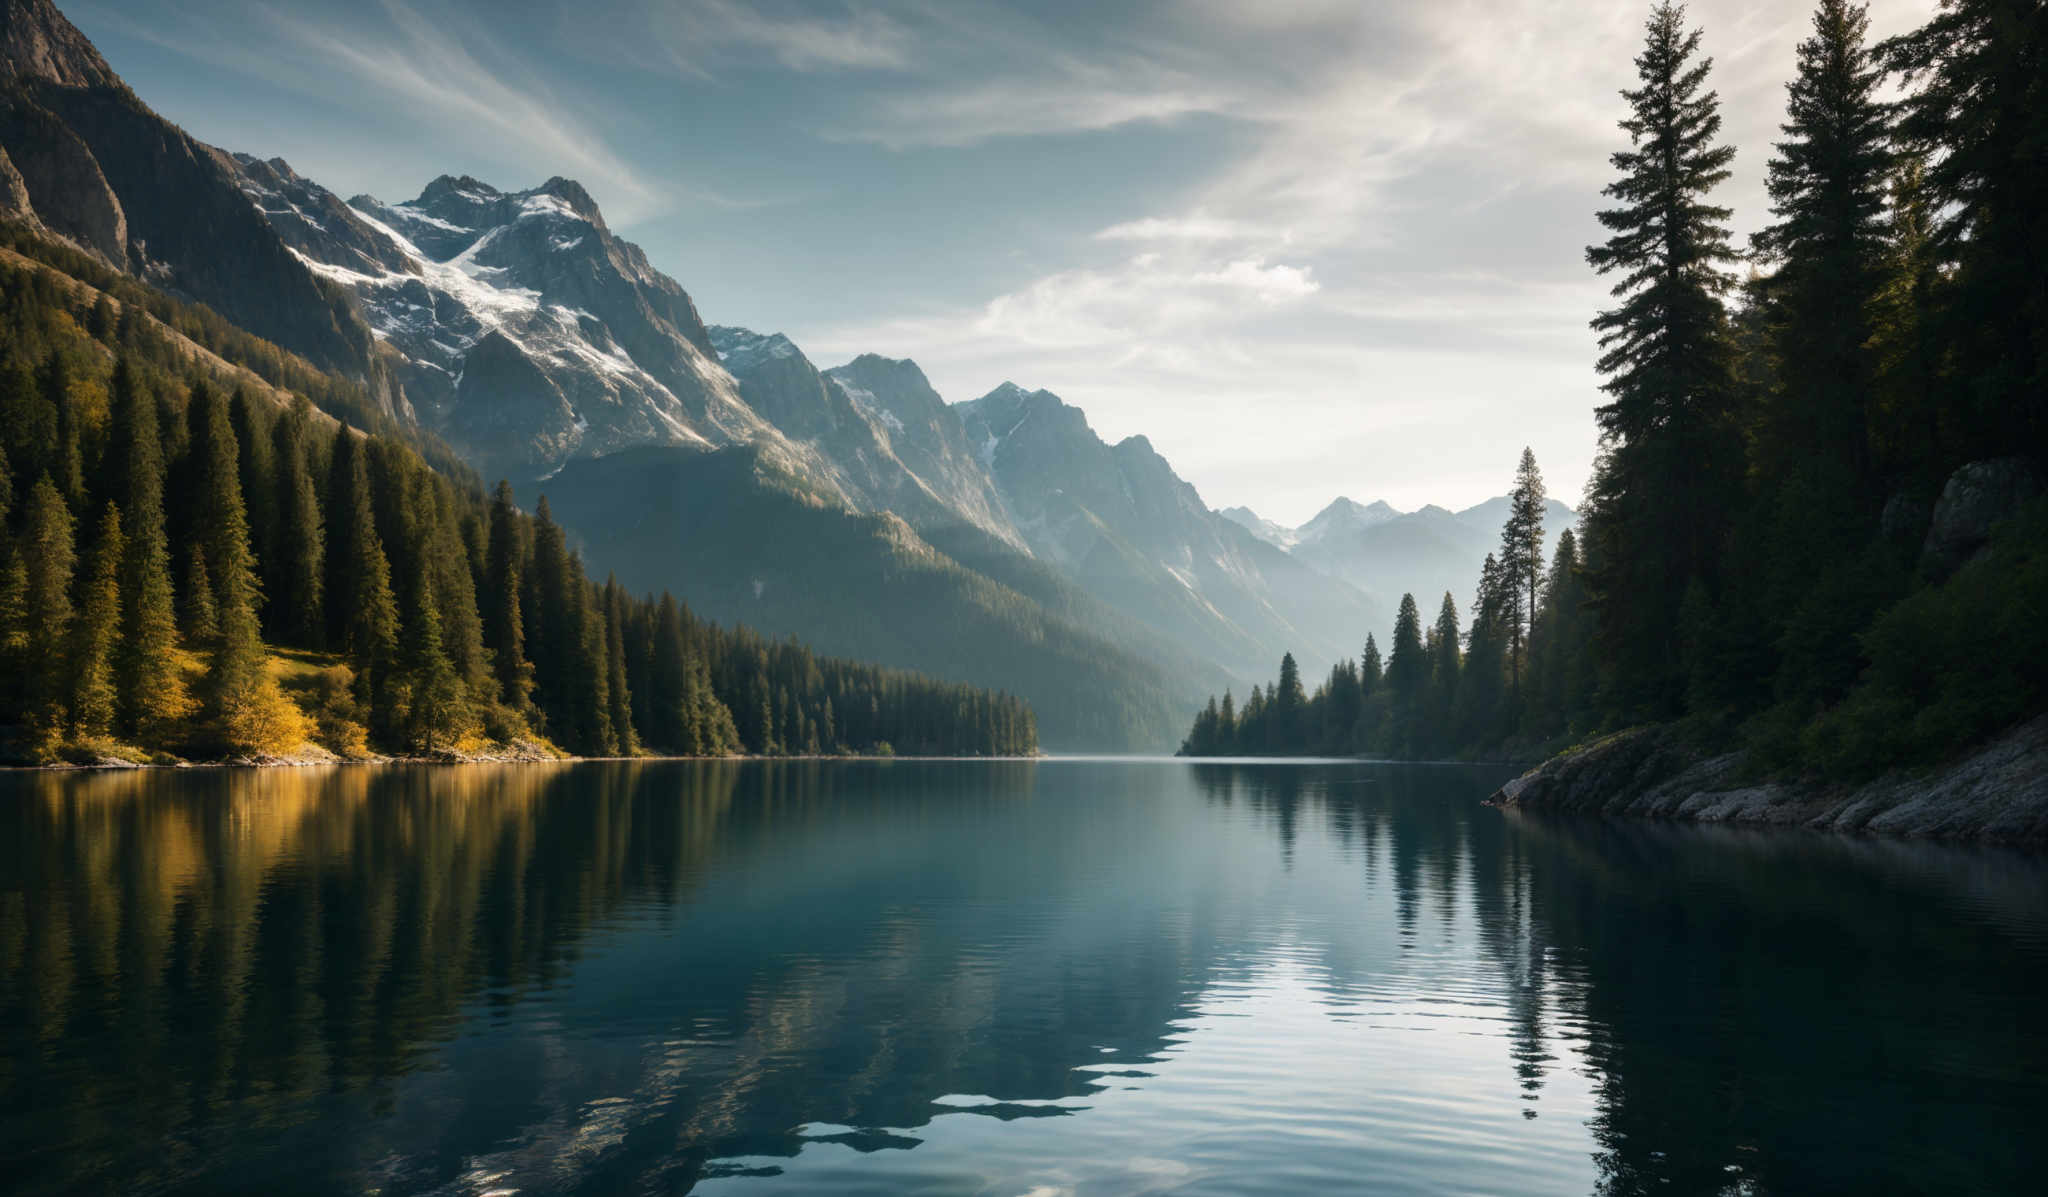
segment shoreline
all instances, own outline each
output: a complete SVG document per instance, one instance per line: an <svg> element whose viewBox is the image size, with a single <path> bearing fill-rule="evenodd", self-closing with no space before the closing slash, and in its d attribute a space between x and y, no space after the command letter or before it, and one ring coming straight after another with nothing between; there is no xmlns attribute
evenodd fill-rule
<svg viewBox="0 0 2048 1197"><path fill-rule="evenodd" d="M1711 753L1687 742L1673 725L1657 725L1620 732L1556 756L1503 785L1485 803L1503 810L1543 814L1621 817L1735 826L1794 828L1889 838L1999 843L2048 850L2048 715L2040 715L1932 769L1894 771L1864 782L1846 783L1753 774L1742 751Z"/></svg>
<svg viewBox="0 0 2048 1197"><path fill-rule="evenodd" d="M205 769L264 769L416 766L532 765L609 763L734 762L879 762L902 761L929 762L1036 762L1053 759L1050 755L1008 756L833 754L777 755L736 754L688 755L592 756L484 753L458 756L404 756L355 759L336 757L279 757L221 760L180 760L172 762L133 762L110 760L88 763L0 764L0 773L179 771Z"/></svg>

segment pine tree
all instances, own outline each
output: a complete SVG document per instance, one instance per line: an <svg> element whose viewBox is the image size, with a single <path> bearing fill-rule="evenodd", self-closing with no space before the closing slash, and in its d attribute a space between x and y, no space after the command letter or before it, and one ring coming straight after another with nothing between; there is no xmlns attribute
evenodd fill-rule
<svg viewBox="0 0 2048 1197"><path fill-rule="evenodd" d="M1521 590L1520 580L1501 567L1491 554L1484 561L1474 606L1467 652L1462 668L1454 715L1450 720L1459 743L1466 747L1491 747L1512 731L1504 724L1508 709L1504 685L1514 609Z"/></svg>
<svg viewBox="0 0 2048 1197"><path fill-rule="evenodd" d="M252 575L258 582L260 627L277 629L283 616L270 601L280 594L284 583L278 569L281 559L280 542L282 534L279 506L276 501L278 487L273 450L273 423L269 400L255 400L246 389L238 386L228 398L228 411L236 443L239 477L252 564Z"/></svg>
<svg viewBox="0 0 2048 1197"><path fill-rule="evenodd" d="M11 528L10 518L15 506L15 491L6 453L0 451L0 704L12 709L25 705L23 691L28 673L26 658L29 636L25 604L27 583L25 567L14 537L6 534Z"/></svg>
<svg viewBox="0 0 2048 1197"><path fill-rule="evenodd" d="M476 713L498 705L499 690L487 649L475 588L475 576L453 507L453 490L429 473L421 473L425 491L419 505L434 521L427 541L434 597L441 619L443 645L461 690L464 722L470 722Z"/></svg>
<svg viewBox="0 0 2048 1197"><path fill-rule="evenodd" d="M119 641L121 615L119 572L125 549L118 506L109 503L102 517L81 577L80 606L69 650L69 669L72 685L70 713L73 734L83 741L103 740L111 734L116 716L117 698L115 662Z"/></svg>
<svg viewBox="0 0 2048 1197"><path fill-rule="evenodd" d="M81 437L74 385L75 381L69 362L62 353L52 353L45 363L43 385L47 403L55 412L57 438L49 468L53 481L68 504L75 506L82 503L84 494Z"/></svg>
<svg viewBox="0 0 2048 1197"><path fill-rule="evenodd" d="M325 530L311 460L311 408L302 397L274 426L272 461L277 481L277 562L274 571L277 618L273 629L281 639L317 648L325 642L327 623L323 605L325 586Z"/></svg>
<svg viewBox="0 0 2048 1197"><path fill-rule="evenodd" d="M576 648L581 642L581 615L578 590L580 579L572 578L565 537L553 518L544 494L536 506L531 565L533 602L527 610L533 622L528 639L532 656L535 703L543 717L546 733L567 743L574 732Z"/></svg>
<svg viewBox="0 0 2048 1197"><path fill-rule="evenodd" d="M1532 624L1528 699L1523 708L1532 728L1545 736L1566 730L1588 696L1580 692L1591 665L1592 646L1584 640L1581 610L1583 594L1579 584L1576 540L1571 528L1561 531L1544 590L1537 620Z"/></svg>
<svg viewBox="0 0 2048 1197"><path fill-rule="evenodd" d="M1605 449L1594 487L1601 497L1586 525L1603 544L1598 592L1609 648L1629 706L1655 711L1673 710L1682 694L1676 614L1685 586L1694 577L1714 582L1741 482L1741 448L1732 416L1731 362L1722 297L1731 282L1721 267L1736 257L1728 245L1727 212L1704 198L1728 176L1733 148L1713 144L1721 126L1717 95L1703 89L1712 60L1696 58L1701 34L1683 29L1683 8L1667 2L1652 9L1644 52L1635 60L1643 87L1622 92L1632 112L1621 124L1632 144L1610 159L1622 176L1604 190L1621 205L1598 213L1611 238L1586 252L1598 273L1622 275L1612 291L1622 302L1596 318L1603 354L1598 364L1610 400L1596 411Z"/></svg>
<svg viewBox="0 0 2048 1197"><path fill-rule="evenodd" d="M4 440L5 452L24 504L33 480L56 469L60 436L58 410L27 365L18 357L10 354L0 368L0 440Z"/></svg>
<svg viewBox="0 0 2048 1197"><path fill-rule="evenodd" d="M198 472L196 529L205 548L205 575L212 587L219 633L206 678L207 714L223 745L238 751L271 752L292 748L304 735L293 736L291 718L279 719L284 701L271 677L258 616L260 593L250 546L242 490L242 460L228 400L202 384L195 387L187 402L200 408L193 451Z"/></svg>
<svg viewBox="0 0 2048 1197"><path fill-rule="evenodd" d="M1271 733L1269 747L1274 751L1282 753L1298 753L1306 747L1306 709L1307 702L1296 661L1291 652L1283 655L1278 683L1274 687L1270 701L1271 717Z"/></svg>
<svg viewBox="0 0 2048 1197"><path fill-rule="evenodd" d="M35 727L51 737L61 732L70 691L66 654L74 612L70 593L75 560L73 521L58 488L46 474L31 488L24 514L19 549L24 566L23 626L29 631L22 657L25 706Z"/></svg>
<svg viewBox="0 0 2048 1197"><path fill-rule="evenodd" d="M389 563L375 525L364 452L356 434L344 427L335 438L328 477L326 583L329 642L347 654L355 673L359 700L376 705L377 697L392 677L398 644L399 625Z"/></svg>
<svg viewBox="0 0 2048 1197"><path fill-rule="evenodd" d="M1752 237L1758 256L1778 269L1763 285L1778 385L1768 404L1758 449L1768 475L1828 466L1823 483L1846 491L1870 486L1868 404L1874 371L1869 345L1885 247L1886 186L1891 168L1886 107L1875 95L1882 78L1865 44L1866 10L1846 0L1821 0L1813 19L1814 35L1798 46L1798 75L1788 86L1788 119L1767 172L1774 222Z"/></svg>
<svg viewBox="0 0 2048 1197"><path fill-rule="evenodd" d="M1428 734L1432 752L1443 751L1453 747L1455 717L1463 663L1459 613L1452 595L1446 591L1440 604L1439 613L1426 638L1430 662L1430 678L1427 690L1426 708L1429 717Z"/></svg>
<svg viewBox="0 0 2048 1197"><path fill-rule="evenodd" d="M1878 46L1879 58L1914 87L1900 105L1900 141L1925 160L1937 251L1958 267L1941 323L1960 367L1955 396L1961 455L1997 456L2027 446L2038 462L2048 451L2048 313L2048 170L2042 167L2043 146L2048 146L2048 7L2039 0L1943 0L1940 11L1919 29Z"/></svg>
<svg viewBox="0 0 2048 1197"><path fill-rule="evenodd" d="M618 729L613 725L606 620L578 558L572 556L571 561L577 594L577 612L581 630L575 667L577 688L573 705L578 734L579 750L592 755L617 756L621 750Z"/></svg>
<svg viewBox="0 0 2048 1197"><path fill-rule="evenodd" d="M1431 675L1431 662L1424 645L1419 609L1412 594L1404 594L1398 609L1386 671L1386 680L1390 703L1391 741L1387 747L1395 753L1406 752L1416 734Z"/></svg>
<svg viewBox="0 0 2048 1197"><path fill-rule="evenodd" d="M705 752L689 693L688 662L680 611L672 596L664 591L654 617L650 653L648 689L642 699L649 711L647 740L650 747L671 754L696 755Z"/></svg>
<svg viewBox="0 0 2048 1197"><path fill-rule="evenodd" d="M620 755L635 755L639 749L633 718L633 697L628 687L624 640L628 600L613 574L608 577L604 588L605 644L609 720Z"/></svg>
<svg viewBox="0 0 2048 1197"><path fill-rule="evenodd" d="M210 644L221 634L215 591L206 563L205 546L196 540L188 546L185 570L185 586L182 616L184 637L194 642Z"/></svg>
<svg viewBox="0 0 2048 1197"><path fill-rule="evenodd" d="M525 549L521 520L510 484L502 479L495 488L490 509L485 568L484 630L505 704L522 713L532 708L533 668L526 655L525 614L522 607L526 568Z"/></svg>
<svg viewBox="0 0 2048 1197"><path fill-rule="evenodd" d="M450 747L472 730L468 704L455 670L444 649L441 614L434 592L431 570L415 568L400 622L402 629L395 666L399 681L391 690L383 720L408 750L429 752Z"/></svg>
<svg viewBox="0 0 2048 1197"><path fill-rule="evenodd" d="M1933 238L1933 214L1922 160L1909 154L1898 161L1889 186L1890 212L1882 283L1874 302L1872 351L1875 359L1877 400L1873 451L1879 473L1889 480L1916 481L1928 487L1939 482L1952 454L1946 447L1958 440L1943 415L1943 378L1945 347L1937 333L1938 293L1944 281Z"/></svg>
<svg viewBox="0 0 2048 1197"><path fill-rule="evenodd" d="M1503 528L1500 554L1497 562L1504 584L1501 589L1502 615L1507 635L1506 655L1511 684L1516 695L1520 694L1528 631L1536 610L1544 565L1543 552L1547 498L1542 478L1532 451L1525 447L1518 466L1515 483L1509 498L1509 514Z"/></svg>
<svg viewBox="0 0 2048 1197"><path fill-rule="evenodd" d="M178 656L179 638L163 499L164 463L159 441L158 410L154 399L142 390L132 365L125 356L116 362L112 391L110 467L119 473L113 489L123 507L127 545L120 571L121 651L116 661L117 726L146 742L161 744L193 709ZM203 587L209 608L211 587Z"/></svg>

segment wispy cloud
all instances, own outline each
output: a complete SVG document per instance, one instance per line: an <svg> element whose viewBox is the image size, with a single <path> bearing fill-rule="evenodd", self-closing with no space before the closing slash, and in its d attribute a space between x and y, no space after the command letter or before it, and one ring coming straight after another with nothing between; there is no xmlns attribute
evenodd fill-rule
<svg viewBox="0 0 2048 1197"><path fill-rule="evenodd" d="M396 34L387 40L368 41L360 28L337 29L273 9L260 10L290 42L344 70L357 84L382 97L401 96L422 118L516 146L563 164L562 173L576 175L608 202L623 222L636 219L660 199L660 190L612 151L595 129L577 119L541 79L474 25L460 30L446 28L397 0L386 0L383 6Z"/></svg>
<svg viewBox="0 0 2048 1197"><path fill-rule="evenodd" d="M374 9L384 20L332 25L270 4L250 3L154 12L147 18L93 12L98 22L192 59L361 113L365 122L387 122L396 107L409 120L461 145L466 154L511 162L540 161L548 172L576 176L598 195L612 219L624 223L643 217L679 196L722 206L740 205L714 191L662 186L633 167L532 65L498 42L480 21L435 19L399 0L385 0Z"/></svg>
<svg viewBox="0 0 2048 1197"><path fill-rule="evenodd" d="M1096 240L1150 242L1208 242L1267 238L1274 235L1274 231L1254 223L1221 218L1198 212L1176 217L1147 217L1115 224L1094 233ZM1283 231L1278 234L1283 241L1289 236Z"/></svg>
<svg viewBox="0 0 2048 1197"><path fill-rule="evenodd" d="M643 16L671 62L694 75L714 77L734 50L763 51L784 67L801 72L836 70L895 70L913 62L913 35L908 28L882 11L867 8L820 14L789 5L745 4L729 0L684 0L680 3L650 5Z"/></svg>

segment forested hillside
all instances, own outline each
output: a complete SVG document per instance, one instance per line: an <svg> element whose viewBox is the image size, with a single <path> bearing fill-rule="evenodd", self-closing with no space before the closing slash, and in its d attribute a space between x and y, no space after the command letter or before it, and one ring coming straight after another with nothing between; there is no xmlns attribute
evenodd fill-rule
<svg viewBox="0 0 2048 1197"><path fill-rule="evenodd" d="M1384 663L1374 642L1309 696L1292 659L1240 709L1228 695L1201 715L1184 749L1187 753L1348 751L1427 756L1540 751L1614 727L1680 720L1704 742L1746 747L1759 767L1849 777L1938 760L2048 707L2048 523L2048 156L2048 6L2025 0L1950 0L1918 31L1871 46L1861 5L1822 0L1799 52L1782 134L1767 162L1771 220L1740 253L1715 196L1736 150L1723 142L1710 62L1677 5L1658 6L1650 20L1601 222L1613 235L1586 255L1614 284L1615 306L1597 317L1606 400L1595 412L1603 446L1575 540L1560 536L1546 566L1541 524L1521 515L1543 490L1526 456L1507 526L1467 630L1448 594L1435 614L1406 597Z"/></svg>
<svg viewBox="0 0 2048 1197"><path fill-rule="evenodd" d="M565 524L580 530L593 557L615 563L630 586L679 590L710 617L784 633L803 627L806 640L845 656L896 661L938 676L1000 676L1039 712L1046 743L1065 748L1124 748L1170 744L1190 705L1178 696L1203 692L1191 675L1174 675L1132 651L1135 635L1119 644L1092 629L1106 622L1098 610L1081 611L1091 624L1055 615L1042 600L1061 597L1051 587L1033 584L1026 558L1001 571L1037 593L1028 595L944 554L894 514L864 515L807 488L801 478L776 468L751 446L717 451L646 447L569 465L546 485ZM958 552L963 544L983 550L977 568L1001 568L1011 557L962 526L943 539Z"/></svg>
<svg viewBox="0 0 2048 1197"><path fill-rule="evenodd" d="M432 443L363 432L334 417L378 423L353 388L204 311L166 298L15 225L0 273L0 722L15 731L12 755L33 760L301 754L309 742L337 755L470 753L549 742L579 754L884 751L989 754L1033 751L1033 716L1017 698L817 656L805 648L707 624L669 596L633 597L615 582L595 585L542 502L529 516L506 485L489 495L460 469L434 468Z"/></svg>

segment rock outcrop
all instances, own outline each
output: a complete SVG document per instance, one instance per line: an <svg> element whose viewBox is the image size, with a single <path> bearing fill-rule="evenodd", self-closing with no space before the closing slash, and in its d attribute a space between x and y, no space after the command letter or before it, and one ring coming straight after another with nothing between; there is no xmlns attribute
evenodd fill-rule
<svg viewBox="0 0 2048 1197"><path fill-rule="evenodd" d="M1990 541L1993 526L2011 515L2041 490L2041 478L2026 458L2014 457L1967 463L1951 474L1933 511L1922 550L1923 566L1933 577L1942 578L1952 574Z"/></svg>
<svg viewBox="0 0 2048 1197"><path fill-rule="evenodd" d="M2043 715L1930 772L1897 772L1857 786L1752 776L1741 752L1703 752L1672 726L1645 727L1619 733L1557 757L1501 787L1491 803L1510 810L1629 816L1720 823L1774 825L1916 837L2048 843L2048 715Z"/></svg>

